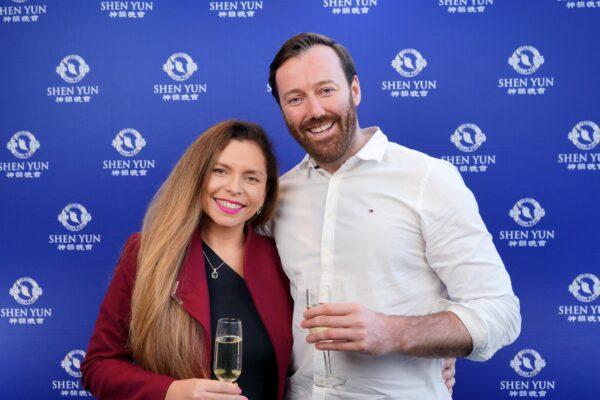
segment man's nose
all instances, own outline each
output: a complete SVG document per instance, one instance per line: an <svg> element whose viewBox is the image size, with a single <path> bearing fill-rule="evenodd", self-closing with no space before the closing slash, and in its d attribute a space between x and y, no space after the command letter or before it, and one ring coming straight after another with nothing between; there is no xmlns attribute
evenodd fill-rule
<svg viewBox="0 0 600 400"><path fill-rule="evenodd" d="M325 110L316 96L309 96L308 98L307 96L308 113L310 118L311 118L317 119L323 117L325 114Z"/></svg>

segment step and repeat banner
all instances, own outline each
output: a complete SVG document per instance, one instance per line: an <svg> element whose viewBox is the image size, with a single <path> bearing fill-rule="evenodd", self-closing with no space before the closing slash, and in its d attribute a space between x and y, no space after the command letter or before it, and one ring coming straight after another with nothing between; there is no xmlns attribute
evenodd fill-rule
<svg viewBox="0 0 600 400"><path fill-rule="evenodd" d="M273 139L283 174L305 155L288 133L267 82L269 64L282 42L299 31L326 33L348 47L355 60L364 97L358 112L361 127L379 125L391 140L454 163L477 198L481 213L509 272L522 307L523 325L521 337L484 364L459 360L454 398L461 399L590 399L599 396L598 368L600 329L600 145L600 1L534 0L184 0L178 1L0 0L0 202L0 399L55 399L92 397L80 384L80 367L101 302L125 239L138 229L150 199L187 146L210 125L227 118L240 118L262 123Z"/></svg>

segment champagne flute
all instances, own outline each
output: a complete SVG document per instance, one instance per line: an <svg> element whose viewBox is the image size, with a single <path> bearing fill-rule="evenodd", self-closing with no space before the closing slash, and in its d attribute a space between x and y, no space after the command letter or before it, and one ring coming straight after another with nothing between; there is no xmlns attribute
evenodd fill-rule
<svg viewBox="0 0 600 400"><path fill-rule="evenodd" d="M331 387L333 383L332 379L333 379L331 363L329 350L325 350L323 353L325 369L325 374L324 379L319 379L314 383L318 386ZM320 304L313 296L311 289L307 287L306 292L306 301L307 309L314 307ZM326 327L314 327L309 329L309 334L314 334L322 332L330 329Z"/></svg>
<svg viewBox="0 0 600 400"><path fill-rule="evenodd" d="M229 382L235 382L240 375L242 370L242 323L239 319L229 318L222 318L218 320L215 342L215 351L213 369L214 373L218 380Z"/></svg>

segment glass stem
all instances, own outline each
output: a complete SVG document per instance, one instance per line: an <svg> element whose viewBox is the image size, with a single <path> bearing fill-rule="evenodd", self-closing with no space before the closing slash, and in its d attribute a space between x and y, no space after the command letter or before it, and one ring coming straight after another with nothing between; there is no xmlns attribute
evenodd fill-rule
<svg viewBox="0 0 600 400"><path fill-rule="evenodd" d="M330 350L325 350L327 351L323 351L325 367L325 378L329 379L333 377L332 372L330 356Z"/></svg>

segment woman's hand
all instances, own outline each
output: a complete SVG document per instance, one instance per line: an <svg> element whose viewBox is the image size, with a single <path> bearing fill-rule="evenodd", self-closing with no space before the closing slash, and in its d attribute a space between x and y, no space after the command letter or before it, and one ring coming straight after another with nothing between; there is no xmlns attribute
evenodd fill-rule
<svg viewBox="0 0 600 400"><path fill-rule="evenodd" d="M229 400L247 400L247 398L241 395L241 390L237 384L206 379L187 379L174 381L169 387L164 400L214 400L218 399Z"/></svg>

